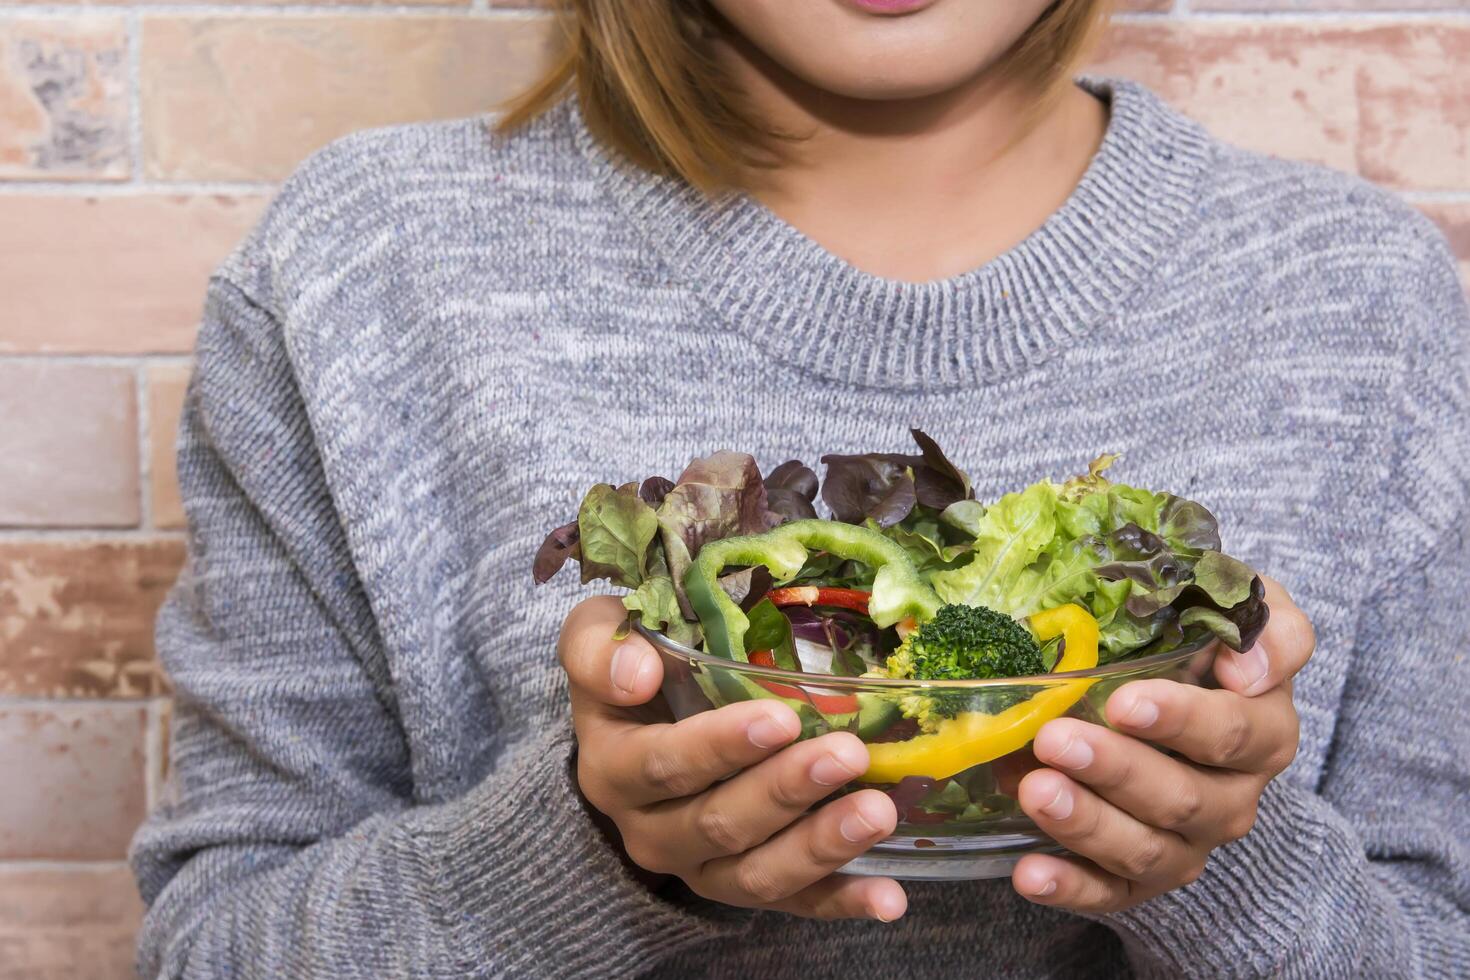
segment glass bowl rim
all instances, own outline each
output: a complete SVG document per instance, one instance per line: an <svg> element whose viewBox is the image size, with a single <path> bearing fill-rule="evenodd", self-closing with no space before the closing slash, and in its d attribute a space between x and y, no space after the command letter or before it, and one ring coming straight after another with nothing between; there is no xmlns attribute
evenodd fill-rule
<svg viewBox="0 0 1470 980"><path fill-rule="evenodd" d="M1185 660L1220 643L1209 634L1174 649L1138 659L1124 659L1087 669L1008 678L925 680L853 677L788 670L725 659L695 649L635 622L634 629L663 653L674 655L696 667L701 665L743 673L785 683L825 688L901 688L905 689L924 688L969 690L1002 687L1033 686L1058 681L1105 678L1131 672L1143 667L1158 667Z"/></svg>

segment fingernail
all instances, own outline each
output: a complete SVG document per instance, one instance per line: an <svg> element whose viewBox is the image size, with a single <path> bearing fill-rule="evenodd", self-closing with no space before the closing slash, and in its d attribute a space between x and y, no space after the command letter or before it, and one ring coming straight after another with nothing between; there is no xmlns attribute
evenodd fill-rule
<svg viewBox="0 0 1470 980"><path fill-rule="evenodd" d="M864 815L860 807L855 809L843 818L840 824L840 832L847 841L854 843L858 843L868 840L879 832L879 828Z"/></svg>
<svg viewBox="0 0 1470 980"><path fill-rule="evenodd" d="M643 652L637 645L623 644L614 649L611 665L611 677L613 685L625 694L633 695L644 657Z"/></svg>
<svg viewBox="0 0 1470 980"><path fill-rule="evenodd" d="M1032 894L1038 897L1044 897L1053 894L1057 889L1057 883L1055 879L1050 879L1045 882L1040 889L1033 891Z"/></svg>
<svg viewBox="0 0 1470 980"><path fill-rule="evenodd" d="M1077 736L1073 736L1060 752L1055 755L1051 761L1065 768L1076 770L1084 769L1094 761L1094 752L1090 745L1083 739Z"/></svg>
<svg viewBox="0 0 1470 980"><path fill-rule="evenodd" d="M875 919L882 922L891 922L901 917L906 910L906 898L902 892L890 892L878 895L873 901L872 914Z"/></svg>
<svg viewBox="0 0 1470 980"><path fill-rule="evenodd" d="M1159 717L1159 708L1152 700L1139 696L1121 720L1125 726L1137 729L1147 728L1156 723Z"/></svg>
<svg viewBox="0 0 1470 980"><path fill-rule="evenodd" d="M1259 693L1265 688L1270 668L1269 656L1261 644L1257 643L1248 650L1242 653L1231 652L1240 675L1240 679L1243 686L1242 693L1249 696Z"/></svg>
<svg viewBox="0 0 1470 980"><path fill-rule="evenodd" d="M857 769L847 764L836 755L830 753L821 757L812 764L809 774L812 781L820 785L831 786L847 782L859 774Z"/></svg>
<svg viewBox="0 0 1470 980"><path fill-rule="evenodd" d="M768 713L751 722L747 727L747 736L751 743L757 747L765 749L777 747L790 741L796 734L788 723L771 713Z"/></svg>
<svg viewBox="0 0 1470 980"><path fill-rule="evenodd" d="M1052 801L1041 807L1041 812L1054 820L1065 820L1072 814L1074 806L1073 794L1066 786L1061 786Z"/></svg>

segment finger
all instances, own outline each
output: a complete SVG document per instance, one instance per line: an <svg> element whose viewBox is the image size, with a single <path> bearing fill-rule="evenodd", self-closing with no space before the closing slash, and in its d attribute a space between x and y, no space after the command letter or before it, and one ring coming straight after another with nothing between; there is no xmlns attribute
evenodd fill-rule
<svg viewBox="0 0 1470 980"><path fill-rule="evenodd" d="M1018 800L1022 808L1042 830L1071 852L1089 859L1108 872L1133 881L1146 882L1165 881L1180 873L1191 859L1194 851L1180 836L1142 823L1063 774L1049 769L1041 769L1022 779Z"/></svg>
<svg viewBox="0 0 1470 980"><path fill-rule="evenodd" d="M794 710L771 698L737 703L696 714L674 724L634 725L595 738L587 755L593 781L606 785L622 807L638 807L694 795L741 770L760 762L798 737L801 725Z"/></svg>
<svg viewBox="0 0 1470 980"><path fill-rule="evenodd" d="M864 852L893 831L897 819L894 804L886 794L876 790L865 790L843 797L806 816L763 845L740 855L717 859L705 865L699 877L703 889L701 893L730 905L769 906L783 901L824 878Z"/></svg>
<svg viewBox="0 0 1470 980"><path fill-rule="evenodd" d="M1033 854L1022 857L1012 872L1013 887L1023 897L1035 903L1077 911L1104 914L1120 910L1140 900L1134 893L1138 886L1134 883L1105 871L1089 861L1052 855Z"/></svg>
<svg viewBox="0 0 1470 980"><path fill-rule="evenodd" d="M1215 661L1215 676L1223 687L1247 696L1256 696L1286 683L1300 671L1315 650L1315 634L1310 621L1280 584L1266 576L1262 576L1269 613L1268 621L1256 644L1246 651L1238 653L1222 645Z"/></svg>
<svg viewBox="0 0 1470 980"><path fill-rule="evenodd" d="M1255 803L1259 790L1258 780L1235 773L1202 769L1167 755L1147 743L1076 719L1060 719L1047 723L1037 734L1033 747L1038 758L1093 790L1103 799L1144 824L1177 833L1188 840L1211 846L1244 836L1254 821Z"/></svg>
<svg viewBox="0 0 1470 980"><path fill-rule="evenodd" d="M859 877L846 875L830 875L790 897L768 906L773 910L815 919L870 919L887 922L900 918L907 910L907 896L901 885L892 879Z"/></svg>
<svg viewBox="0 0 1470 980"><path fill-rule="evenodd" d="M1157 678L1127 683L1111 695L1104 710L1107 722L1121 730L1177 752L1201 765L1274 776L1284 769L1296 753L1300 725L1288 691L1280 690L1250 699L1229 691L1204 689Z"/></svg>
<svg viewBox="0 0 1470 980"><path fill-rule="evenodd" d="M619 640L613 640L614 633L626 618L626 610L615 597L598 596L578 604L564 623L558 643L558 655L570 681L574 709L587 710L594 704L620 706L641 704L651 699L659 689L662 679L662 665L658 654L648 642L636 633Z"/></svg>
<svg viewBox="0 0 1470 980"><path fill-rule="evenodd" d="M751 850L802 817L811 806L866 771L869 753L858 737L846 732L830 734L789 747L693 799L676 801L658 808L638 829L667 842L665 854L672 870Z"/></svg>

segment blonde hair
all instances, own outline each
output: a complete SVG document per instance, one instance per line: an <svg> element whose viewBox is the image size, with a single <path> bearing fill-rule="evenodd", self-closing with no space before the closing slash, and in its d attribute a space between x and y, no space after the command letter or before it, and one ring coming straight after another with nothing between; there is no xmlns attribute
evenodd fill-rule
<svg viewBox="0 0 1470 980"><path fill-rule="evenodd" d="M763 126L742 105L703 41L713 12L699 0L562 0L557 13L565 43L551 67L526 91L506 104L497 129L509 132L546 112L574 90L587 128L599 140L647 171L681 178L704 191L746 185L752 171L778 161L780 135ZM1055 92L1084 54L1107 7L1107 0L1055 0L1004 57L1001 69L1035 83L1041 93Z"/></svg>

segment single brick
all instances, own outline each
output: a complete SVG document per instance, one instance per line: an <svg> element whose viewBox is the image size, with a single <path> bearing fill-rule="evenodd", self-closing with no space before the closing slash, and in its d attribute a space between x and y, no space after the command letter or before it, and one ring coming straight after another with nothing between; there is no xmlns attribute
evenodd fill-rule
<svg viewBox="0 0 1470 980"><path fill-rule="evenodd" d="M133 375L128 369L30 360L0 363L0 465L0 526L136 526L140 511L136 409Z"/></svg>
<svg viewBox="0 0 1470 980"><path fill-rule="evenodd" d="M80 16L66 19L9 19L0 21L0 179L120 179L129 176L127 145L126 39L121 18Z"/></svg>
<svg viewBox="0 0 1470 980"><path fill-rule="evenodd" d="M1429 20L1398 24L1183 22L1114 24L1096 58L1095 70L1142 80L1225 139L1266 152L1329 164L1395 187L1463 189L1470 184L1470 73L1462 68L1470 59L1470 24L1453 20Z"/></svg>
<svg viewBox="0 0 1470 980"><path fill-rule="evenodd" d="M149 369L148 376L151 506L153 525L160 528L184 527L185 521L177 483L175 446L182 404L189 377L189 368L181 366L158 366Z"/></svg>
<svg viewBox="0 0 1470 980"><path fill-rule="evenodd" d="M60 698L139 698L165 693L168 686L154 658L153 620L183 561L183 544L175 540L130 541L104 542L0 541L0 695Z"/></svg>
<svg viewBox="0 0 1470 980"><path fill-rule="evenodd" d="M37 868L20 865L0 868L0 965L0 976L44 980L121 980L133 977L134 938L143 918L144 908L129 870L121 865L65 868Z"/></svg>
<svg viewBox="0 0 1470 980"><path fill-rule="evenodd" d="M32 859L66 861L113 860L124 858L132 834L145 815L145 707L139 704L58 704L46 707L0 706L0 771L5 774L6 792L0 794L0 859Z"/></svg>
<svg viewBox="0 0 1470 980"><path fill-rule="evenodd" d="M462 116L484 112L524 86L549 55L549 17L508 15L472 18L284 16L266 19L219 16L146 17L143 25L142 92L146 170L153 178L206 180L272 180L285 176L302 158L332 139L359 128L437 117Z"/></svg>
<svg viewBox="0 0 1470 980"><path fill-rule="evenodd" d="M0 351L106 353L184 352L191 349L209 275L254 223L265 201L264 195L243 197L148 194L120 197L0 196L0 296L6 297L4 314L0 316Z"/></svg>

